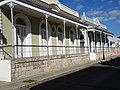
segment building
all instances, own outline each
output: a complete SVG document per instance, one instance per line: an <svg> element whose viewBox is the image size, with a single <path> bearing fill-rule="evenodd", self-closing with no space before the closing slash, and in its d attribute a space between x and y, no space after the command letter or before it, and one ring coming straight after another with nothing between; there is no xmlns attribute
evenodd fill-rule
<svg viewBox="0 0 120 90"><path fill-rule="evenodd" d="M0 80L3 81L10 81L18 79L23 78L37 74L41 72L47 71L51 68L53 68L52 70L56 68L61 68L60 64L61 66L64 62L64 68L68 66L73 64L72 61L68 62L70 60L63 60L67 57L69 57L74 63L74 59L78 57L77 56L81 57L84 53L85 58L88 58L85 60L95 60L102 59L102 56L100 57L97 56L104 53L102 52L106 52L106 56L105 56L107 59L109 52L110 54L109 47L109 41L107 37L113 37L113 34L108 31L106 27L107 26L102 25L97 18L92 18L94 19L88 18L84 12L82 17L79 17L79 13L69 8L62 4L57 0L1 0L0 5L0 32L1 30L0 39L0 43L1 47L0 52L1 59L0 66L0 70L5 70L5 72L1 74L0 75ZM78 58L77 60L74 64L81 63ZM50 66L55 63L54 67ZM56 59L60 59L58 61L54 59ZM5 77L4 73L7 73ZM53 59L53 60L50 61L49 59ZM29 71L28 69L29 66Z"/></svg>

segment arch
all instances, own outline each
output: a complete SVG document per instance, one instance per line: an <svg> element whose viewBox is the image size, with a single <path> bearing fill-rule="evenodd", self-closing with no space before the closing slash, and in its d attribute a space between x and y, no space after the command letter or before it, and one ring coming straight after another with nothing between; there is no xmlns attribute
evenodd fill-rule
<svg viewBox="0 0 120 90"><path fill-rule="evenodd" d="M18 18L20 18L25 21L25 22L27 26L31 26L31 23L27 16L22 13L18 13L20 14L16 14L14 17L14 25L17 23L15 23Z"/></svg>
<svg viewBox="0 0 120 90"><path fill-rule="evenodd" d="M48 42L48 45L51 45L52 44L51 33L51 27L48 21L48 41L47 41L46 28L46 24L45 20L42 20L39 25L39 44L44 46L48 46L47 45ZM41 47L39 48L40 52L40 56L46 56L47 55L47 47ZM49 51L52 51L50 50L48 51L49 53L51 55L52 52L50 52Z"/></svg>
<svg viewBox="0 0 120 90"><path fill-rule="evenodd" d="M70 54L76 53L75 52L75 47L74 49L75 43L75 32L74 28L70 28L69 33L69 42L70 50Z"/></svg>
<svg viewBox="0 0 120 90"><path fill-rule="evenodd" d="M94 52L94 36L93 32L90 32L88 33L89 39L90 51L90 52Z"/></svg>
<svg viewBox="0 0 120 90"><path fill-rule="evenodd" d="M31 27L31 23L28 17L22 13L19 13L15 15L14 18L15 31L14 34L15 32L14 37L15 41L15 45L32 45L32 40ZM17 46L15 49L16 54L15 52L15 57L31 57L32 55L32 48L30 47L23 47L23 51L22 52L19 48L21 47L18 48ZM23 32L24 30L24 37L23 37L22 36L20 33L21 32ZM18 54L22 53L21 54L21 55ZM23 39L21 38L24 38L25 39ZM18 34L17 32L19 32Z"/></svg>
<svg viewBox="0 0 120 90"><path fill-rule="evenodd" d="M62 25L58 25L57 30L57 46L63 46L63 38L64 40L63 34L64 34L63 30L63 26ZM60 54L58 55L63 54L63 47L57 47L57 54Z"/></svg>
<svg viewBox="0 0 120 90"><path fill-rule="evenodd" d="M74 47L75 37L75 30L72 28L70 28L69 35L70 41L72 40L73 45ZM72 36L71 37L71 35L72 35ZM72 42L70 42L70 43L71 43ZM71 46L71 45L70 44L70 46Z"/></svg>

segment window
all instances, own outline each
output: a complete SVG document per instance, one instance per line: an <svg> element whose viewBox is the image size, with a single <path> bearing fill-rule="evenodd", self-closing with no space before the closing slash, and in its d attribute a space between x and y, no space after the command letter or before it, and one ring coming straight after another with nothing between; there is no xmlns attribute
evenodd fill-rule
<svg viewBox="0 0 120 90"><path fill-rule="evenodd" d="M55 28L56 27L52 26L52 31L53 35L55 32Z"/></svg>
<svg viewBox="0 0 120 90"><path fill-rule="evenodd" d="M17 18L16 23L16 24L21 25L27 26L26 25L26 23L24 22L25 21L20 18Z"/></svg>

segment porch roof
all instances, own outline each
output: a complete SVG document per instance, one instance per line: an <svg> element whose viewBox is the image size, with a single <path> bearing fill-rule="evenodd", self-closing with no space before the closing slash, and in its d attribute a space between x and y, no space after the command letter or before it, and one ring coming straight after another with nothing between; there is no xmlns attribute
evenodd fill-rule
<svg viewBox="0 0 120 90"><path fill-rule="evenodd" d="M16 0L3 0L5 1L2 0L0 3L0 7L4 5L10 3L8 2L12 2L16 4L24 7L38 12L45 14L47 14L56 18L67 21L68 22L69 22L82 27L87 28L87 25L86 24L82 22L80 17L77 17L73 15L62 10L58 11L60 12L56 12L52 10L51 11L49 4L45 3L41 1L42 2L38 5L35 3L29 1L31 1L35 1L33 0L27 1L29 0L20 0L22 1ZM47 8L44 8L45 7Z"/></svg>

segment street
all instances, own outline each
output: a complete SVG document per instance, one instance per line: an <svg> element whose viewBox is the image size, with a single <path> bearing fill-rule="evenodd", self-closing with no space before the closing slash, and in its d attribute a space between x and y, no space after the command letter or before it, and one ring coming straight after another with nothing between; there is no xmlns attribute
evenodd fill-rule
<svg viewBox="0 0 120 90"><path fill-rule="evenodd" d="M31 90L120 90L120 58L119 58L106 62L99 64L97 64L91 67L77 72L60 78L53 80L50 81L36 86L30 89Z"/></svg>

